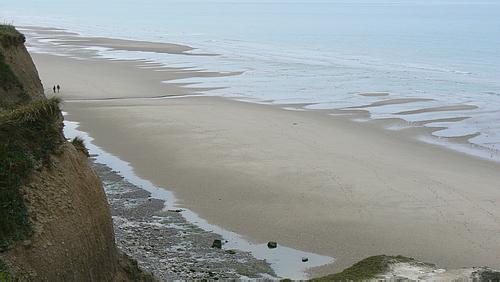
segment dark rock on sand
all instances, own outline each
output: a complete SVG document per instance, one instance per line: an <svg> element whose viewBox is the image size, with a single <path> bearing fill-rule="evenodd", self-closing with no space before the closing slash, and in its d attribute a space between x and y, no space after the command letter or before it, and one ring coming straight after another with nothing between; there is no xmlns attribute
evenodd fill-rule
<svg viewBox="0 0 500 282"><path fill-rule="evenodd" d="M179 213L183 211L182 209L174 209L172 210L167 210L170 212L174 212Z"/></svg>
<svg viewBox="0 0 500 282"><path fill-rule="evenodd" d="M221 249L222 247L222 241L219 239L215 239L212 244L212 248L216 248Z"/></svg>
<svg viewBox="0 0 500 282"><path fill-rule="evenodd" d="M272 249L277 248L277 242L271 241L267 243L268 248Z"/></svg>

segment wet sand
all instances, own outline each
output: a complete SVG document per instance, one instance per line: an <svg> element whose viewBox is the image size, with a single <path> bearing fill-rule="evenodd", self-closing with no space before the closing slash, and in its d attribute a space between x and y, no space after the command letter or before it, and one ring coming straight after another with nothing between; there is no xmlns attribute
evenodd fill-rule
<svg viewBox="0 0 500 282"><path fill-rule="evenodd" d="M359 95L367 97L380 97L389 96L390 94L391 93L381 92L372 92L370 93L360 93Z"/></svg>
<svg viewBox="0 0 500 282"><path fill-rule="evenodd" d="M80 129L95 137L95 144L129 162L140 176L174 192L183 206L198 213L210 222L247 236L250 240L261 243L274 240L283 245L338 258L334 264L313 270L315 275L337 271L369 255L388 254L411 256L447 267L482 265L500 268L500 165L413 140L417 130L384 131L378 123L355 123L341 117L328 115L329 111L287 111L275 106L252 104L214 97L191 97L156 99L150 97L184 94L202 93L203 89L188 89L182 85L168 84L159 86L161 81L188 74L187 70L167 69L159 73L153 69L136 69L136 63L93 59L88 61L69 58L34 54L35 63L46 86L63 80L64 110L68 112L67 119L82 123ZM201 75L192 71L191 76Z"/></svg>
<svg viewBox="0 0 500 282"><path fill-rule="evenodd" d="M447 106L435 107L427 108L416 110L404 111L396 113L396 115L407 115L424 113L437 112L461 111L466 110L470 110L477 109L478 107L474 105L450 105L452 106Z"/></svg>
<svg viewBox="0 0 500 282"><path fill-rule="evenodd" d="M392 105L407 104L417 102L423 102L432 101L432 99L418 98L399 98L395 99L390 99L374 102L370 104L361 106L357 106L349 107L346 109L353 108L359 109L363 108L376 107L388 105Z"/></svg>
<svg viewBox="0 0 500 282"><path fill-rule="evenodd" d="M20 28L21 30L26 29L32 31L36 31L37 35L44 37L47 39L53 39L55 34L57 37L58 44L67 45L72 45L109 48L115 50L134 51L151 52L173 54L186 54L194 48L184 45L168 43L152 42L141 41L121 39L114 39L98 37L86 37L80 36L76 33L72 33L62 29L31 26L25 26Z"/></svg>

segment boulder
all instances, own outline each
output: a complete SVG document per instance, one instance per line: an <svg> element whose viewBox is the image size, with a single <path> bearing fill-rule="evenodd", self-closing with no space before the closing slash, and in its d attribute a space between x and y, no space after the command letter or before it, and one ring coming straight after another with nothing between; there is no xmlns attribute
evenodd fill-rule
<svg viewBox="0 0 500 282"><path fill-rule="evenodd" d="M216 248L221 249L222 247L222 241L220 239L216 239L213 241L212 248Z"/></svg>
<svg viewBox="0 0 500 282"><path fill-rule="evenodd" d="M271 249L277 248L277 242L271 241L267 243L268 248Z"/></svg>

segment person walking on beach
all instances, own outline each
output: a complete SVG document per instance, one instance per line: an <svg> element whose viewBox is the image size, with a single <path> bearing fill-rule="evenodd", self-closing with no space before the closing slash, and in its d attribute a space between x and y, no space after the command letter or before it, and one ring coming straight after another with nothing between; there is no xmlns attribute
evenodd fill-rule
<svg viewBox="0 0 500 282"><path fill-rule="evenodd" d="M60 86L58 85L57 85L57 90L58 94L60 90Z"/></svg>
<svg viewBox="0 0 500 282"><path fill-rule="evenodd" d="M53 88L53 92L56 93L56 86L54 84Z"/></svg>

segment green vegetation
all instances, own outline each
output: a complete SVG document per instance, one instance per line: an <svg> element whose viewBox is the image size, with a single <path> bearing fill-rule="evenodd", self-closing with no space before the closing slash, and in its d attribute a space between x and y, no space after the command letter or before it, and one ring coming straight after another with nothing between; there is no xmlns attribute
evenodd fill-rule
<svg viewBox="0 0 500 282"><path fill-rule="evenodd" d="M26 182L30 174L35 170L43 166L50 166L50 155L54 153L62 142L59 99L53 99L37 101L0 113L0 222L0 250L9 247L12 242L26 237L31 232L27 211L22 194L19 188Z"/></svg>
<svg viewBox="0 0 500 282"><path fill-rule="evenodd" d="M0 25L0 44L5 48L22 44L24 44L25 40L25 39L24 35L20 33L16 30L14 26L10 25Z"/></svg>
<svg viewBox="0 0 500 282"><path fill-rule="evenodd" d="M1 258L0 260L0 281L14 281L14 280L9 272L9 270L7 266Z"/></svg>
<svg viewBox="0 0 500 282"><path fill-rule="evenodd" d="M88 150L85 145L84 140L80 137L76 136L71 142L75 148L83 153L88 157L90 156Z"/></svg>
<svg viewBox="0 0 500 282"><path fill-rule="evenodd" d="M355 264L350 267L343 270L342 272L311 280L312 281L361 281L370 279L374 278L378 275L382 274L389 270L389 265L393 263L404 262L414 262L414 259L402 256L393 256L379 255L375 256L369 257Z"/></svg>
<svg viewBox="0 0 500 282"><path fill-rule="evenodd" d="M7 271L7 267L3 261L3 260L0 259L0 273L8 272Z"/></svg>

